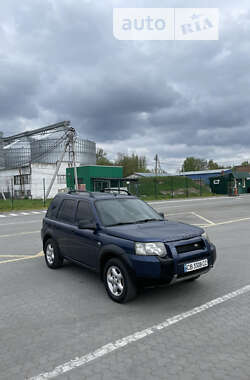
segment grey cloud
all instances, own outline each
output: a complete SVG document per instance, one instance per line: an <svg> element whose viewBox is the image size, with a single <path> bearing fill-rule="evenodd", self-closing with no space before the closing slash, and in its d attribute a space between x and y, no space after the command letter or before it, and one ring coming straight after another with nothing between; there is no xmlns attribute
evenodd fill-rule
<svg viewBox="0 0 250 380"><path fill-rule="evenodd" d="M100 145L108 143L113 155L116 151L115 141L122 141L125 147L131 146L135 151L147 146L150 161L157 151L164 160L176 158L176 162L189 154L216 159L234 157L236 150L242 154L248 151L250 113L249 109L250 25L250 12L233 17L228 10L222 11L221 41L145 42L117 41L112 34L112 6L156 6L153 1L126 2L122 1L93 2L38 0L35 7L33 0L25 0L21 2L14 1L0 6L0 23L0 84L0 129L6 130L19 123L23 129L25 119L29 128L69 118L82 136L96 140ZM183 1L166 3L161 1L157 6L187 6ZM206 6L217 6L214 1L210 2ZM193 6L201 6L195 0ZM224 6L232 3L221 2Z"/></svg>

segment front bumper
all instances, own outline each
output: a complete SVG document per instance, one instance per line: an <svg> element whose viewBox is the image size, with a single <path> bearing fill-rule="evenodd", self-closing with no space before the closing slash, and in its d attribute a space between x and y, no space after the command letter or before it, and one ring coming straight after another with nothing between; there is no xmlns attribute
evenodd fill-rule
<svg viewBox="0 0 250 380"><path fill-rule="evenodd" d="M213 267L216 260L216 249L214 245L206 242L204 249L193 252L187 252L184 254L178 254L174 247L174 243L169 245L170 253L167 258L161 258L154 256L141 256L133 255L132 262L135 278L139 282L152 284L157 283L167 283L171 282L173 278L178 279L187 279L199 275L205 274ZM184 264L202 260L208 259L208 266L204 268L185 273L184 270Z"/></svg>

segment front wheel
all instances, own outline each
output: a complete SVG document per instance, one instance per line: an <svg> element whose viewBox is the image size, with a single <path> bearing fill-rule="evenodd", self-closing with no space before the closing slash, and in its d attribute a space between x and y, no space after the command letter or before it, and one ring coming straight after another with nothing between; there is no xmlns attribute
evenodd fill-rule
<svg viewBox="0 0 250 380"><path fill-rule="evenodd" d="M63 264L63 258L60 254L59 249L56 243L53 239L50 239L46 241L44 249L45 257L45 261L48 267L52 269L56 269L62 266Z"/></svg>
<svg viewBox="0 0 250 380"><path fill-rule="evenodd" d="M106 264L104 268L103 274L103 278L106 290L110 298L114 301L120 303L125 303L135 298L137 293L137 289L135 284L129 272L126 267L121 260L115 258L109 260Z"/></svg>

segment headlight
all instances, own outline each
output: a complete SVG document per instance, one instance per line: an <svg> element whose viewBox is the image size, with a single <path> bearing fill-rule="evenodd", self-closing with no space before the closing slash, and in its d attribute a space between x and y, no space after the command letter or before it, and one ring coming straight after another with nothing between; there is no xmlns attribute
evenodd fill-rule
<svg viewBox="0 0 250 380"><path fill-rule="evenodd" d="M149 256L151 255L163 257L167 255L166 249L164 243L160 242L154 242L150 243L135 243L135 251L137 255L142 255Z"/></svg>
<svg viewBox="0 0 250 380"><path fill-rule="evenodd" d="M207 233L205 232L201 235L202 237L202 238L206 239L210 244L211 242Z"/></svg>

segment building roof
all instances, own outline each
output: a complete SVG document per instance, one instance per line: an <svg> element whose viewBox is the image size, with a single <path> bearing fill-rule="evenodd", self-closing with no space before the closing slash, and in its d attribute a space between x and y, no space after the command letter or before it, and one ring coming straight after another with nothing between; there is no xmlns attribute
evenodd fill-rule
<svg viewBox="0 0 250 380"><path fill-rule="evenodd" d="M140 177L145 177L150 178L148 177L164 176L164 177L169 175L166 173L158 173L157 175L154 173L144 173L136 172L126 177L127 179L131 178Z"/></svg>
<svg viewBox="0 0 250 380"><path fill-rule="evenodd" d="M232 169L228 168L226 169L222 169L210 170L196 171L182 172L179 174L180 176L197 175L214 174L221 174L222 172L227 173L232 171Z"/></svg>

